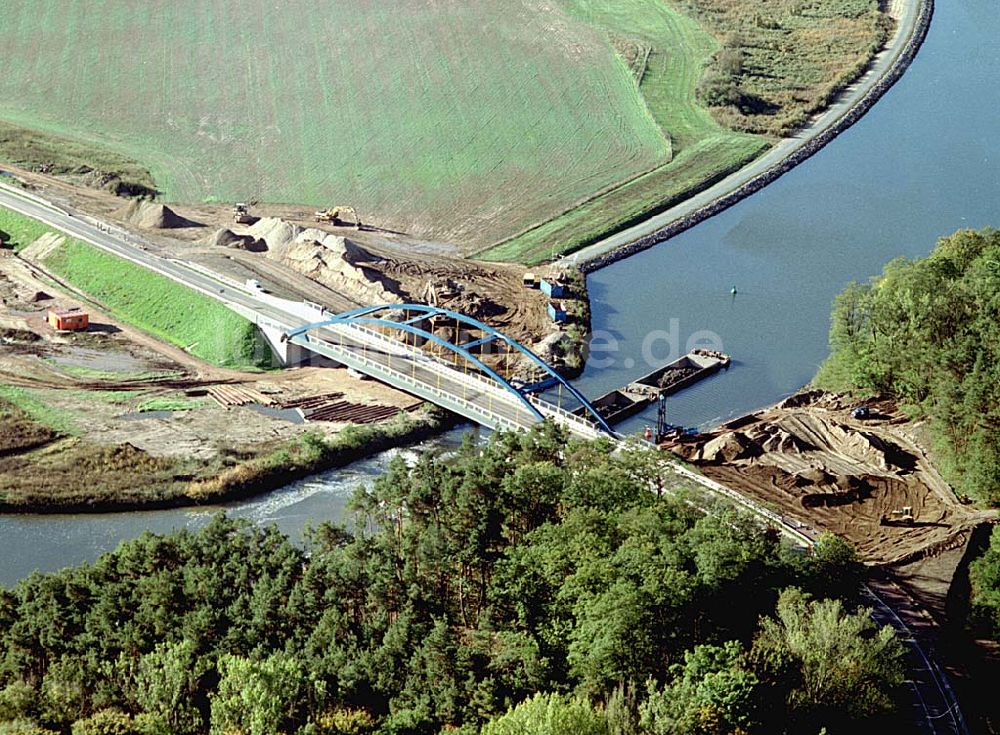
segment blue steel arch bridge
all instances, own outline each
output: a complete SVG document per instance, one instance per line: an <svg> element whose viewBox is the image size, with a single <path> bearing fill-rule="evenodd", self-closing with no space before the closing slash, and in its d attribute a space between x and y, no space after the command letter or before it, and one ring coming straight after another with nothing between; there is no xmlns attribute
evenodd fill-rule
<svg viewBox="0 0 1000 735"><path fill-rule="evenodd" d="M384 304L349 310L284 332L282 341L333 360L355 370L441 406L475 422L493 429L524 429L547 418L566 427L575 435L587 438L616 435L590 402L543 359L513 338L480 321L458 312L421 304Z"/></svg>

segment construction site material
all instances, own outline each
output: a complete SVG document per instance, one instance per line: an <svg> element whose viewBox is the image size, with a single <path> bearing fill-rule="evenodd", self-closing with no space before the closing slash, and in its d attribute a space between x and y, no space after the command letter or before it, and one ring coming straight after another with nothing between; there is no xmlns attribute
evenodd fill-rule
<svg viewBox="0 0 1000 735"><path fill-rule="evenodd" d="M253 252L263 252L267 250L267 244L263 241L251 235L238 235L227 228L221 228L202 240L206 244L217 247L224 247Z"/></svg>
<svg viewBox="0 0 1000 735"><path fill-rule="evenodd" d="M349 226L359 230L362 226L362 222L357 212L353 206L338 206L315 212L314 217L316 222L327 223L337 226Z"/></svg>
<svg viewBox="0 0 1000 735"><path fill-rule="evenodd" d="M115 212L114 216L128 223L144 229L168 229L192 227L198 224L178 215L168 207L162 204L140 199L133 199L129 204Z"/></svg>
<svg viewBox="0 0 1000 735"><path fill-rule="evenodd" d="M853 403L831 394L812 392L797 395L774 407L724 425L717 430L693 436L678 436L664 446L694 465L711 478L758 499L785 514L847 538L866 562L898 564L936 553L966 538L971 528L993 515L962 505L929 460L919 441L920 432L890 402L879 402L865 421L852 418Z"/></svg>
<svg viewBox="0 0 1000 735"><path fill-rule="evenodd" d="M364 424L390 419L400 413L400 409L396 407L358 404L343 401L307 412L304 417L307 421L324 421L341 423Z"/></svg>
<svg viewBox="0 0 1000 735"><path fill-rule="evenodd" d="M397 406L358 404L342 400L344 393L336 392L327 394L306 397L284 402L281 407L295 409L299 411L306 421L320 421L364 424L390 419L402 411Z"/></svg>
<svg viewBox="0 0 1000 735"><path fill-rule="evenodd" d="M882 517L881 522L884 525L898 525L913 526L916 521L913 511L912 506L906 506L897 510L892 510L889 515Z"/></svg>
<svg viewBox="0 0 1000 735"><path fill-rule="evenodd" d="M248 229L251 236L267 243L267 257L277 260L312 279L346 295L360 303L385 303L402 301L398 284L383 275L376 267L380 260L362 247L340 236L314 228L305 229L277 218L263 218Z"/></svg>
<svg viewBox="0 0 1000 735"><path fill-rule="evenodd" d="M50 309L47 313L47 321L52 328L58 331L75 331L88 329L89 325L89 314L78 307L70 309Z"/></svg>
<svg viewBox="0 0 1000 735"><path fill-rule="evenodd" d="M227 408L244 406L252 404L258 404L264 406L276 406L276 400L272 397L264 394L259 391L244 386L228 385L217 385L208 388L208 395L221 406Z"/></svg>
<svg viewBox="0 0 1000 735"><path fill-rule="evenodd" d="M626 387L627 392L648 396L653 400L661 393L671 395L715 373L724 368L728 369L731 362L730 357L724 353L705 349L695 349L679 359L649 373Z"/></svg>

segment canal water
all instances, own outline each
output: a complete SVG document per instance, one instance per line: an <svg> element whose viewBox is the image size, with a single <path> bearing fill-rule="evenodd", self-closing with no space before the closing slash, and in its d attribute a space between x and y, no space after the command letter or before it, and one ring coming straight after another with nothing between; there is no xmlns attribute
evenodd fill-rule
<svg viewBox="0 0 1000 735"><path fill-rule="evenodd" d="M937 238L961 228L1000 225L1000 44L1000 19L995 0L939 0L927 42L903 79L858 123L820 153L753 197L666 243L590 276L595 331L602 336L601 367L589 366L577 384L591 398L648 372L647 357L659 362L686 351L693 335L730 352L735 362L731 369L675 397L669 402L669 420L689 426L704 426L779 400L808 383L825 356L831 301L849 280L867 280L895 256L925 256ZM35 569L47 571L88 560L147 529L158 532L205 524L213 510L177 510L109 515L30 517L0 516L0 585L8 586ZM354 487L380 474L397 451L294 484L260 499L228 506L227 511L263 523L274 523L297 540L305 524L339 519ZM456 446L461 429L420 448ZM637 431L655 418L648 415L631 420L623 428Z"/></svg>
<svg viewBox="0 0 1000 735"><path fill-rule="evenodd" d="M826 355L831 300L851 280L865 281L896 256L926 256L938 237L965 227L1000 226L1000 43L1000 14L995 0L939 0L928 39L903 79L857 124L808 161L749 199L671 240L589 277L596 334L611 335L600 342L599 365L611 361L611 366L589 367L577 384L587 396L594 397L650 371L643 352L662 362L674 348L683 355L693 334L707 331L735 361L733 368L669 400L668 421L687 426L705 426L777 401L807 384ZM622 425L623 430L637 431L655 421L655 410Z"/></svg>
<svg viewBox="0 0 1000 735"><path fill-rule="evenodd" d="M361 485L367 485L384 472L395 457L400 456L409 461L428 451L448 452L457 448L468 431L477 431L468 425L454 429L431 441L407 449L386 451L371 458L294 483L280 490L255 499L211 507L110 514L92 514L37 516L0 515L0 587L9 587L35 570L46 572L95 559L102 553L113 550L124 540L133 538L148 530L159 534L182 528L196 529L207 524L214 514L223 510L232 516L246 518L261 524L273 524L296 541L300 541L307 525L344 519L344 510L354 491Z"/></svg>

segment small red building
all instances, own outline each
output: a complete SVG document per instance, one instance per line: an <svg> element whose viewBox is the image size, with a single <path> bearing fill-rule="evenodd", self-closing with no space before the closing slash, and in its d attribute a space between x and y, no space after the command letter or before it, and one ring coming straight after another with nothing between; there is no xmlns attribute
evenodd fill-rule
<svg viewBox="0 0 1000 735"><path fill-rule="evenodd" d="M58 331L69 331L86 330L89 326L89 314L78 307L71 309L50 309L47 314L49 326Z"/></svg>

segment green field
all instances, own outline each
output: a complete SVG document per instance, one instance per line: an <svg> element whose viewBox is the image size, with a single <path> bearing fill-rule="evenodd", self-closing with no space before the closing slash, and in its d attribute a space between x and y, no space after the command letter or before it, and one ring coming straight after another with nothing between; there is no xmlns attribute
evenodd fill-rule
<svg viewBox="0 0 1000 735"><path fill-rule="evenodd" d="M698 23L665 4L640 0L571 0L576 15L596 28L603 28L612 40L626 40L651 50L638 86L656 122L671 136L673 160L640 177L533 226L499 244L477 253L477 257L492 260L536 262L576 249L637 220L654 209L664 207L697 192L708 183L734 171L760 154L769 144L761 137L736 133L721 127L696 97L703 70L719 45Z"/></svg>
<svg viewBox="0 0 1000 735"><path fill-rule="evenodd" d="M876 0L758 0L752 12L728 0L633 0L533 0L469 3L423 0L334 0L321 6L302 0L275 3L241 0L179 0L154 6L135 0L10 0L0 23L5 72L0 77L0 119L59 137L48 149L44 139L31 141L30 163L69 150L65 168L80 167L79 153L98 145L116 153L102 165L126 168L126 178L141 177L147 167L166 201L221 201L252 200L322 205L353 204L366 221L428 239L449 242L489 260L536 260L571 249L685 195L747 162L767 147L767 139L719 125L736 108L707 108L698 97L706 72L739 67L731 86L758 95L761 80L787 75L792 88L776 98L783 120L795 118L835 69L808 65L794 75L768 62L788 42L815 49L845 28L862 41ZM737 123L749 130L770 130L764 122L750 126L742 112ZM817 14L814 7L836 6L830 15ZM741 29L766 23L766 34Z"/></svg>
<svg viewBox="0 0 1000 735"><path fill-rule="evenodd" d="M47 233L52 229L39 222L2 207L0 207L0 231L8 247L12 247L16 251L22 249Z"/></svg>
<svg viewBox="0 0 1000 735"><path fill-rule="evenodd" d="M117 317L165 341L183 348L200 358L219 365L243 370L270 366L270 350L262 341L254 325L216 301L152 272L78 241L68 240L42 260L45 267L101 303Z"/></svg>
<svg viewBox="0 0 1000 735"><path fill-rule="evenodd" d="M560 210L595 191L668 161L671 147L651 117L628 70L602 33L554 5L381 0L267 3L238 0L180 0L155 6L134 0L17 0L5 4L0 31L4 60L0 84L0 117L14 123L102 143L148 166L167 200L260 200L322 204L352 203L366 218L422 236L484 244Z"/></svg>

